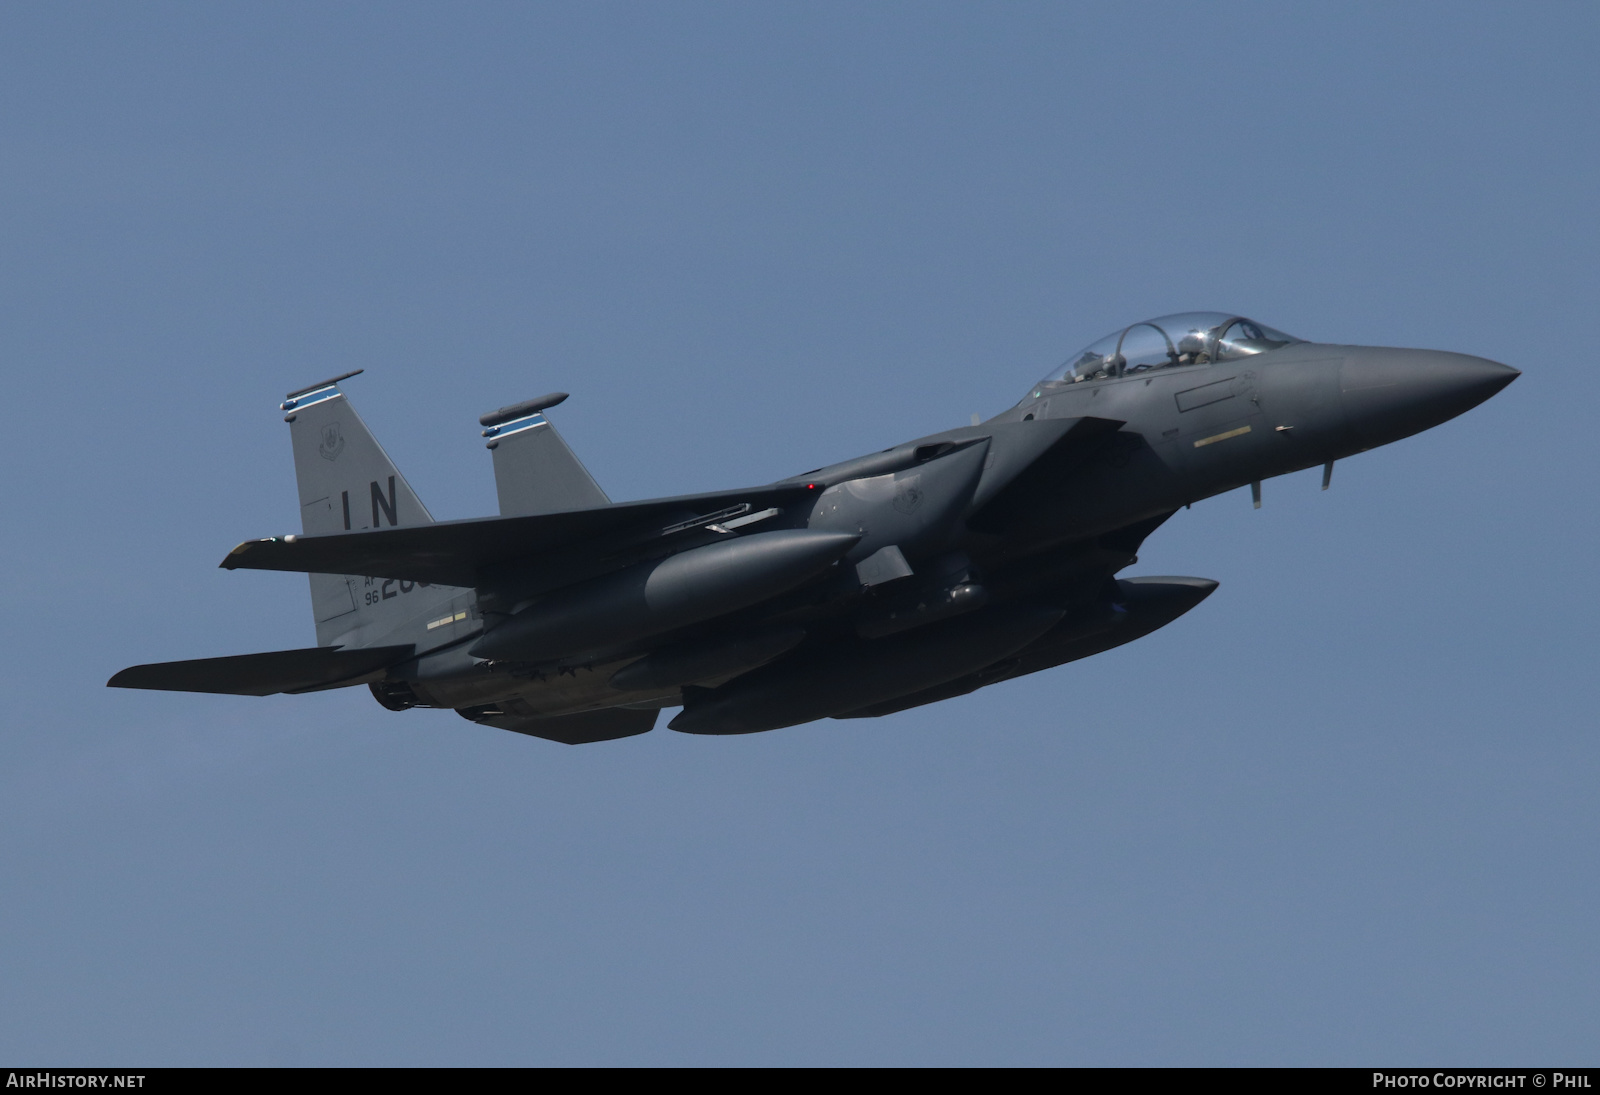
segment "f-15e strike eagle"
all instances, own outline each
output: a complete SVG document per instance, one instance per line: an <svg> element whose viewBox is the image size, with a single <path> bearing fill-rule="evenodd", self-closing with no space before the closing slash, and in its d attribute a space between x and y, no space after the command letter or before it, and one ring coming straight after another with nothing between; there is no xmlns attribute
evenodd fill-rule
<svg viewBox="0 0 1600 1095"><path fill-rule="evenodd" d="M756 733L824 718L876 717L949 698L1121 646L1173 621L1213 592L1215 581L1182 577L1117 578L1152 532L1186 504L1250 484L1259 507L1261 480L1322 464L1325 490L1335 461L1435 426L1483 402L1520 374L1504 364L1453 353L1310 343L1230 313L1184 313L1132 324L1087 347L1003 414L759 487L612 504L544 414L567 397L557 392L482 416L483 435L493 453L500 517L436 523L338 387L353 372L290 394L282 405L292 436L303 533L240 543L221 566L309 573L318 645L314 648L135 666L109 680L118 687L261 695L366 685L384 708L446 707L477 723L576 745L649 732L663 708L681 707L670 728L698 734Z"/></svg>

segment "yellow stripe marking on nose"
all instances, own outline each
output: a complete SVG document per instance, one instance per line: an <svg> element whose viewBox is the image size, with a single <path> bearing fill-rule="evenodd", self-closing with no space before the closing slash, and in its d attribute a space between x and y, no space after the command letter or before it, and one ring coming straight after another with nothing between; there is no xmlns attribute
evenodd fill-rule
<svg viewBox="0 0 1600 1095"><path fill-rule="evenodd" d="M1251 433L1251 425L1247 425L1192 442L1194 447L1198 448L1245 434Z"/></svg>

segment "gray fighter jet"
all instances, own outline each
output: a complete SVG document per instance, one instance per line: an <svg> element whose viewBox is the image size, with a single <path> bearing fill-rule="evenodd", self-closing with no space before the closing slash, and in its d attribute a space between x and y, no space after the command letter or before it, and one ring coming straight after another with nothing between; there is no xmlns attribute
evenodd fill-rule
<svg viewBox="0 0 1600 1095"><path fill-rule="evenodd" d="M1183 313L1134 324L1093 343L993 420L940 432L761 487L613 504L545 417L562 392L503 408L480 419L494 462L500 517L436 523L339 389L349 374L291 393L282 405L292 436L303 532L239 544L221 566L309 573L317 647L131 667L113 676L110 686L257 695L366 685L385 709L448 708L475 722L574 745L649 732L662 708L681 707L670 728L700 734L749 733L831 718L876 718L1092 655L1141 637L1186 613L1217 587L1202 577L1117 577L1156 528L1187 504L1249 484L1259 507L1261 480L1321 465L1326 490L1335 461L1433 427L1483 402L1520 374L1506 365L1456 353L1309 343L1231 313Z"/></svg>

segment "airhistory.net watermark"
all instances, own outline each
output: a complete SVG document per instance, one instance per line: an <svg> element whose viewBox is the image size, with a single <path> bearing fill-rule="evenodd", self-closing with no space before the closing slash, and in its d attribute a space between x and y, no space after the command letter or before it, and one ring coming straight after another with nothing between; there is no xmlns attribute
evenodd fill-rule
<svg viewBox="0 0 1600 1095"><path fill-rule="evenodd" d="M145 1074L60 1072L44 1070L31 1070L20 1072L12 1071L7 1073L6 1088L58 1089L63 1088L143 1088Z"/></svg>

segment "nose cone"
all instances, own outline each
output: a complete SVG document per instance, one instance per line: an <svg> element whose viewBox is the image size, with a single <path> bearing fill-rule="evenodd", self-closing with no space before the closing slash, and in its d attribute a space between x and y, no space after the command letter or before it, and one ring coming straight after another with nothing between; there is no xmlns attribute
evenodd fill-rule
<svg viewBox="0 0 1600 1095"><path fill-rule="evenodd" d="M1521 374L1517 369L1486 359L1441 351L1365 348L1347 357L1341 368L1341 390L1347 421L1363 445L1373 447L1418 433L1448 420L1484 402Z"/></svg>

